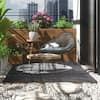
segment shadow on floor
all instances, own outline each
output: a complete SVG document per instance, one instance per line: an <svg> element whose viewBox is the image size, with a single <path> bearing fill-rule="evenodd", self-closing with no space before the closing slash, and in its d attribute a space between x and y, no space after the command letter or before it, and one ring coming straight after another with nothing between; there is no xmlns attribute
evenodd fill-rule
<svg viewBox="0 0 100 100"><path fill-rule="evenodd" d="M6 83L6 82L13 83L22 83L37 82L41 82L39 83L44 82L75 82L79 83L86 82L96 83L96 80L92 77L86 72L81 68L80 64L76 64L68 63L66 64L72 67L72 69L68 70L64 69L66 70L59 71L59 69L55 70L59 72L47 73L42 73L38 74L32 73L26 73L15 70L17 69L15 68L19 66L17 65L18 66L13 66L13 67L9 72L3 82Z"/></svg>

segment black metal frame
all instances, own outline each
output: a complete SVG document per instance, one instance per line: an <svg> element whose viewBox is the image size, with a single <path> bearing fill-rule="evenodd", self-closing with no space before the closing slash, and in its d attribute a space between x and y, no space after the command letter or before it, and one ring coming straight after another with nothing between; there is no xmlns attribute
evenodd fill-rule
<svg viewBox="0 0 100 100"><path fill-rule="evenodd" d="M95 54L96 52L95 60L95 71L99 73L100 75L100 0L96 0L95 2L96 2L95 12L96 12L95 16L96 14L95 19L95 23L96 35L95 39L96 47L95 45L96 49L96 50Z"/></svg>
<svg viewBox="0 0 100 100"><path fill-rule="evenodd" d="M96 1L98 0L80 0L80 63L83 64L89 65L96 69L96 23L95 19L96 19L95 13L97 12L95 12L96 8Z"/></svg>

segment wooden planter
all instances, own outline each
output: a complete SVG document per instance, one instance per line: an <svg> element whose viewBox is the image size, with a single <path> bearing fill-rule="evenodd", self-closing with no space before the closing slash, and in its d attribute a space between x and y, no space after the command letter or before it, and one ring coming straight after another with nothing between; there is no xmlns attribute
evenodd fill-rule
<svg viewBox="0 0 100 100"><path fill-rule="evenodd" d="M40 46L41 48L41 44L42 45L48 41L55 38L59 37L62 33L67 32L71 33L73 36L73 37L75 40L76 42L76 30L74 29L59 29L49 28L51 29L47 28L49 29L39 29L38 33L39 35L39 40L41 41ZM13 41L15 41L19 43L26 44L27 44L27 41L26 41L28 38L28 30L26 29L13 29L9 30L10 32L11 34L12 32L13 37ZM68 54L64 54L64 56L63 56L65 61L72 60L70 61L76 62L76 47L71 51L72 52ZM12 42L10 43L14 45L14 42Z"/></svg>
<svg viewBox="0 0 100 100"><path fill-rule="evenodd" d="M43 41L47 41L51 39L53 39L59 37L62 33L67 32L72 34L75 40L76 38L76 30L74 29L57 29L51 28L49 29L40 29L39 32L38 32L42 40L43 38Z"/></svg>
<svg viewBox="0 0 100 100"><path fill-rule="evenodd" d="M11 55L9 58L9 63L12 64L22 64L23 62L23 55Z"/></svg>

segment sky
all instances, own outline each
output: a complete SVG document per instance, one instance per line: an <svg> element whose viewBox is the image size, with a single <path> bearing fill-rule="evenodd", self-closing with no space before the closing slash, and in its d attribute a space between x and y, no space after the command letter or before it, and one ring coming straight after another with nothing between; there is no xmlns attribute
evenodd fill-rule
<svg viewBox="0 0 100 100"><path fill-rule="evenodd" d="M68 0L69 3L68 6L69 9L73 9L73 0Z"/></svg>
<svg viewBox="0 0 100 100"><path fill-rule="evenodd" d="M27 3L32 2L38 3L39 9L39 11L43 11L44 7L43 9L44 1L45 0L7 0L7 3L6 4L8 8L17 9L22 9L27 8Z"/></svg>
<svg viewBox="0 0 100 100"><path fill-rule="evenodd" d="M45 0L7 0L7 7L10 8L10 7L14 9L20 9L21 8L22 9L27 7L27 3L31 2L35 2L38 3L39 9L39 11L43 11L44 9L43 5L44 5ZM68 6L71 10L73 7L73 0L68 0L69 3Z"/></svg>
<svg viewBox="0 0 100 100"><path fill-rule="evenodd" d="M16 15L16 14L19 14L19 9L26 9L27 8L27 3L29 3L29 2L35 2L35 3L38 3L38 10L43 12L44 11L44 3L45 3L45 0L6 0L6 6L7 6L7 8L11 8L12 10L8 12L14 12L12 14L15 14ZM68 4L68 7L69 9L73 9L73 0L68 0L69 4ZM52 0L52 1L54 1ZM10 14L11 14L11 13Z"/></svg>

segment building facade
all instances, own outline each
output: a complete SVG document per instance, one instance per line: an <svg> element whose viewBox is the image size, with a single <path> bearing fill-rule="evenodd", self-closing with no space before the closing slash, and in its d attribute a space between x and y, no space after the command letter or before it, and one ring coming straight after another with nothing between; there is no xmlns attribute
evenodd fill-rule
<svg viewBox="0 0 100 100"><path fill-rule="evenodd" d="M51 16L53 16L55 21L62 16L64 16L68 17L68 0L47 0L45 5L45 9L47 13Z"/></svg>
<svg viewBox="0 0 100 100"><path fill-rule="evenodd" d="M28 17L29 23L32 19L32 15L36 14L38 11L38 4L33 2L32 2L28 4Z"/></svg>
<svg viewBox="0 0 100 100"><path fill-rule="evenodd" d="M38 4L33 2L27 4L27 8L25 9L19 9L19 19L27 22L31 22L32 18L32 15L36 14L38 11Z"/></svg>
<svg viewBox="0 0 100 100"><path fill-rule="evenodd" d="M27 22L28 20L28 9L19 9L19 20L22 20Z"/></svg>

